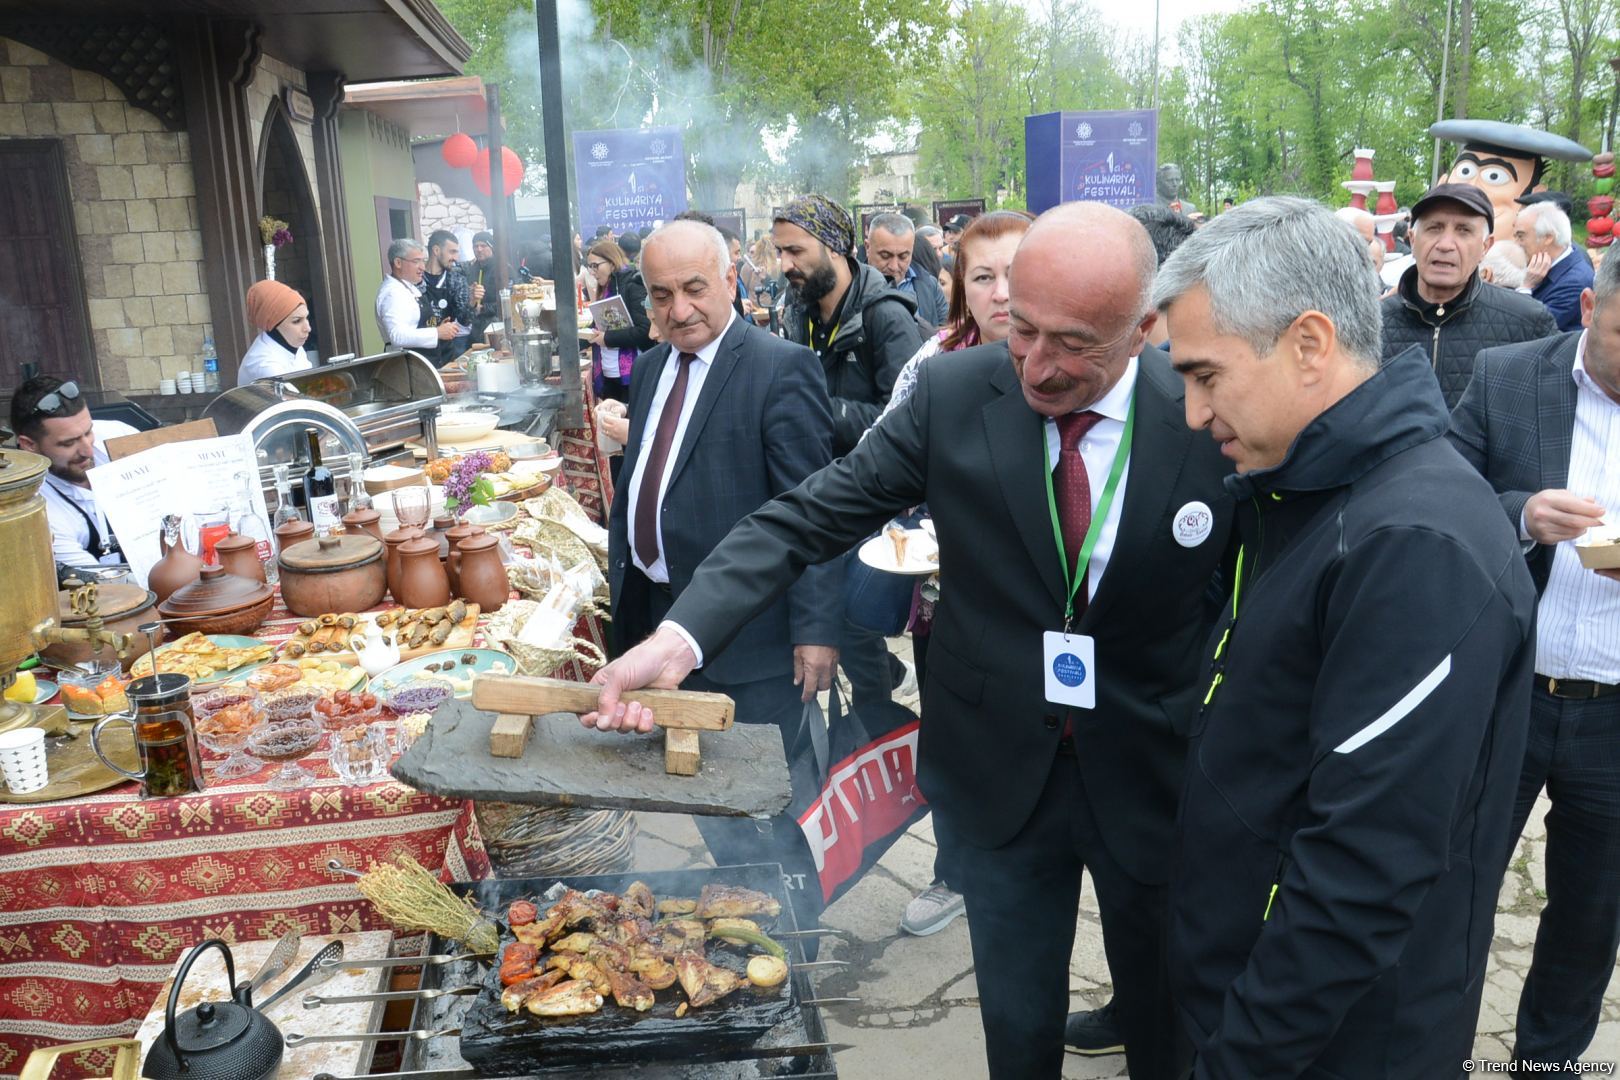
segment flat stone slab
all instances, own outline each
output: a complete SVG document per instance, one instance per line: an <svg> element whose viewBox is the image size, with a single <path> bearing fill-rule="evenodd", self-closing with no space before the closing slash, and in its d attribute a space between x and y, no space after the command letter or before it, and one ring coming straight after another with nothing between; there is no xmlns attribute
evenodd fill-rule
<svg viewBox="0 0 1620 1080"><path fill-rule="evenodd" d="M489 753L489 732L496 714L475 709L470 703L452 700L439 707L423 735L393 766L394 777L421 791L444 796L528 804L766 818L786 810L791 800L791 782L779 732L774 726L737 724L727 731L701 733L701 766L696 776L677 776L665 772L663 732L631 735L585 729L573 714L549 714L538 718L522 758L496 758Z"/></svg>

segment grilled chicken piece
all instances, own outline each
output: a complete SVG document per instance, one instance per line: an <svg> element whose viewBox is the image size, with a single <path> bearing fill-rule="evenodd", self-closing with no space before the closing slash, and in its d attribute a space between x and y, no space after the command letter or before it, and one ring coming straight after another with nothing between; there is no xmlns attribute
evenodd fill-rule
<svg viewBox="0 0 1620 1080"><path fill-rule="evenodd" d="M605 972L628 972L632 957L630 948L616 943L608 942L599 942L587 953L587 958Z"/></svg>
<svg viewBox="0 0 1620 1080"><path fill-rule="evenodd" d="M557 965L567 972L572 979L588 983L600 994L608 994L612 989L605 972L589 959L578 956L558 957L566 962Z"/></svg>
<svg viewBox="0 0 1620 1080"><path fill-rule="evenodd" d="M676 919L659 925L656 929L656 942L672 953L696 949L700 954L707 935L707 929L703 923L694 919Z"/></svg>
<svg viewBox="0 0 1620 1080"><path fill-rule="evenodd" d="M559 902L559 906L566 904L567 910L564 919L564 925L571 929L585 922L593 920L609 920L613 913L602 898L588 896L571 889Z"/></svg>
<svg viewBox="0 0 1620 1080"><path fill-rule="evenodd" d="M541 991L527 999L525 1006L531 1014L543 1017L575 1016L597 1012L603 1004L604 997L590 985L584 982L569 980Z"/></svg>
<svg viewBox="0 0 1620 1080"><path fill-rule="evenodd" d="M657 903L656 910L659 915L671 916L690 915L696 910L697 901L692 899L667 899Z"/></svg>
<svg viewBox="0 0 1620 1080"><path fill-rule="evenodd" d="M780 914L781 907L780 902L766 893L738 887L719 885L704 885L694 916L699 919L706 919L763 915L775 918Z"/></svg>
<svg viewBox="0 0 1620 1080"><path fill-rule="evenodd" d="M675 965L681 986L692 1008L697 1008L712 1003L738 989L746 980L738 974L711 964L700 956L692 953L683 953L675 958Z"/></svg>
<svg viewBox="0 0 1620 1080"><path fill-rule="evenodd" d="M654 991L650 986L633 975L619 971L609 970L607 974L613 999L619 1006L641 1012L649 1011L655 1003Z"/></svg>
<svg viewBox="0 0 1620 1080"><path fill-rule="evenodd" d="M588 932L576 932L567 935L553 943L551 947L555 952L585 954L598 944L598 939L596 935Z"/></svg>
<svg viewBox="0 0 1620 1080"><path fill-rule="evenodd" d="M618 910L621 915L636 915L650 919L655 914L655 900L650 888L640 881L635 881L622 894Z"/></svg>
<svg viewBox="0 0 1620 1080"><path fill-rule="evenodd" d="M552 907L546 914L527 924L512 926L513 932L518 941L541 948L563 932L565 920L571 908L563 906L566 896Z"/></svg>
<svg viewBox="0 0 1620 1080"><path fill-rule="evenodd" d="M664 990L675 983L677 975L674 965L668 960L658 955L645 955L638 952L631 960L627 969L637 976L650 987L655 990Z"/></svg>
<svg viewBox="0 0 1620 1080"><path fill-rule="evenodd" d="M516 1013L530 997L556 985L566 978L566 972L559 970L554 970L523 981L506 988L501 995L501 1003L511 1012Z"/></svg>

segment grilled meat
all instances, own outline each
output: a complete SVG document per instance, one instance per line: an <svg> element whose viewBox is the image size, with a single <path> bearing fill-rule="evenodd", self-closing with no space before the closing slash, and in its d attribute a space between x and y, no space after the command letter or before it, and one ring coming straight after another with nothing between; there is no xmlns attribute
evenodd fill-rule
<svg viewBox="0 0 1620 1080"><path fill-rule="evenodd" d="M559 966L568 973L571 978L588 983L601 994L607 994L612 990L606 974L590 959L580 956L554 958L563 960Z"/></svg>
<svg viewBox="0 0 1620 1080"><path fill-rule="evenodd" d="M650 986L633 975L615 970L608 970L607 975L614 1001L620 1006L633 1009L638 1012L645 1012L651 1009L655 1002L654 991Z"/></svg>
<svg viewBox="0 0 1620 1080"><path fill-rule="evenodd" d="M574 1016L594 1013L600 1009L604 998L592 985L571 979L534 994L526 1000L525 1007L531 1014L542 1017Z"/></svg>
<svg viewBox="0 0 1620 1080"><path fill-rule="evenodd" d="M696 949L700 954L707 935L707 929L703 923L694 919L676 919L658 925L652 940L671 953L675 953Z"/></svg>
<svg viewBox="0 0 1620 1080"><path fill-rule="evenodd" d="M675 965L680 984L691 1006L697 1008L714 1002L738 989L747 980L735 973L715 966L695 953L683 953L675 958Z"/></svg>
<svg viewBox="0 0 1620 1080"><path fill-rule="evenodd" d="M667 916L674 915L691 915L696 909L698 901L691 899L666 899L657 903L656 908L658 914Z"/></svg>
<svg viewBox="0 0 1620 1080"><path fill-rule="evenodd" d="M654 897L649 887L637 880L625 889L618 910L622 915L637 915L651 920L655 912Z"/></svg>
<svg viewBox="0 0 1620 1080"><path fill-rule="evenodd" d="M597 935L586 932L576 932L567 935L552 943L551 948L556 952L586 954L598 943Z"/></svg>
<svg viewBox="0 0 1620 1080"><path fill-rule="evenodd" d="M654 990L663 990L674 984L677 978L675 967L671 961L661 956L638 952L631 959L628 969Z"/></svg>
<svg viewBox="0 0 1620 1080"><path fill-rule="evenodd" d="M522 942L543 948L550 941L562 933L569 910L559 901L546 915L526 924L512 922L509 909L509 921L515 937Z"/></svg>
<svg viewBox="0 0 1620 1080"><path fill-rule="evenodd" d="M508 986L501 996L501 1003L511 1012L517 1012L530 997L556 985L566 978L566 973L559 970L553 970Z"/></svg>
<svg viewBox="0 0 1620 1080"><path fill-rule="evenodd" d="M774 918L780 914L781 907L780 902L766 893L739 887L720 885L705 885L702 890L694 916L700 919L764 915Z"/></svg>

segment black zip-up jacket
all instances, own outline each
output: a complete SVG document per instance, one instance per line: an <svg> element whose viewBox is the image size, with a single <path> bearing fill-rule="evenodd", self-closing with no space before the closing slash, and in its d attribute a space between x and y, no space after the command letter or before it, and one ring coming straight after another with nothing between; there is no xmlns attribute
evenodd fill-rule
<svg viewBox="0 0 1620 1080"><path fill-rule="evenodd" d="M832 342L819 352L834 413L834 454L839 457L851 450L884 410L901 368L921 346L922 336L915 317L916 298L893 287L877 269L846 256L853 278L841 305ZM786 338L810 347L810 309L792 292L786 311Z"/></svg>
<svg viewBox="0 0 1620 1080"><path fill-rule="evenodd" d="M1417 266L1408 267L1393 293L1382 301L1383 331L1383 359L1387 361L1413 346L1421 346L1439 383L1447 409L1454 407L1465 391L1471 375L1476 354L1483 348L1512 344L1541 338L1558 332L1556 322L1543 304L1527 295L1483 282L1476 273L1463 293L1449 303L1436 306L1424 303L1417 293Z"/></svg>
<svg viewBox="0 0 1620 1080"><path fill-rule="evenodd" d="M1473 1043L1498 891L1512 848L1511 817L1525 745L1534 648L1534 590L1516 537L1491 489L1444 438L1449 420L1421 349L1409 349L1305 427L1279 466L1227 478L1244 547L1236 593L1211 644L1210 692L1195 724L1178 830L1169 933L1172 989L1198 1051L1197 1080L1428 1080L1459 1076Z"/></svg>

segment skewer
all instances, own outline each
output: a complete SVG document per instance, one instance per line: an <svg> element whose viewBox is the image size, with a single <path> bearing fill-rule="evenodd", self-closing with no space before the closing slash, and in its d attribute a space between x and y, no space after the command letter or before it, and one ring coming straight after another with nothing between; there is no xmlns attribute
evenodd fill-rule
<svg viewBox="0 0 1620 1080"><path fill-rule="evenodd" d="M823 1006L835 1004L855 1003L859 1003L863 1000L857 997L835 997L837 998L813 999L809 999L799 1002L803 1006Z"/></svg>
<svg viewBox="0 0 1620 1080"><path fill-rule="evenodd" d="M809 929L792 931L769 932L772 938L805 938L829 936L842 936L844 931L832 928Z"/></svg>
<svg viewBox="0 0 1620 1080"><path fill-rule="evenodd" d="M458 987L405 991L378 992L368 994L328 996L309 994L302 999L302 1007L307 1010L318 1008L327 1005L414 1000L427 1001L450 996L463 996L480 992L482 986L476 983Z"/></svg>
<svg viewBox="0 0 1620 1080"><path fill-rule="evenodd" d="M424 1042L434 1038L461 1035L461 1028L453 1028L432 1030L422 1029L399 1032L378 1032L351 1034L314 1034L290 1033L285 1035L284 1040L286 1046L294 1048L308 1043L317 1043L362 1041L401 1040Z"/></svg>
<svg viewBox="0 0 1620 1080"><path fill-rule="evenodd" d="M367 959L344 962L340 965L346 969L376 969L442 966L459 961L487 961L493 959L496 953L470 953L436 954L414 957L401 957L381 959Z"/></svg>

